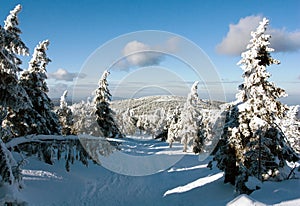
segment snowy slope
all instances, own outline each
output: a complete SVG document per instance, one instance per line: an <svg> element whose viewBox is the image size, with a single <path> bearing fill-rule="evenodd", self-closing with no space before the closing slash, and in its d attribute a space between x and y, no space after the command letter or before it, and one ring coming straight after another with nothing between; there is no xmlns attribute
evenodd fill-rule
<svg viewBox="0 0 300 206"><path fill-rule="evenodd" d="M111 102L111 108L116 111L120 111L127 110L128 108L133 110L135 113L139 115L143 113L152 113L159 108L168 111L169 109L173 110L177 107L182 108L184 104L186 101L186 97L178 96L172 96L165 95L161 96L149 96L135 99L117 100ZM219 108L217 107L223 103L216 101L214 101L203 100L198 102L199 106L203 107L204 108Z"/></svg>
<svg viewBox="0 0 300 206"><path fill-rule="evenodd" d="M53 165L48 165L39 161L32 157L28 159L28 163L24 166L22 171L24 178L25 187L19 195L31 205L129 205L133 206L138 205L173 205L227 205L259 205L258 201L265 204L280 204L300 205L300 180L291 180L277 183L267 182L262 184L262 189L253 193L251 197L243 196L239 197L235 194L231 185L223 183L223 173L215 168L211 170L206 167L209 160L199 161L197 155L190 154L182 155L182 147L175 144L173 149L169 150L166 143L150 139L126 138L122 139L121 152L134 157L144 158L148 159L157 155L165 154L174 155L181 155L178 161L169 166L169 168L160 171L158 166L154 174L143 176L130 176L117 173L109 170L102 166L90 163L88 167L83 166L80 162L76 162L71 167L71 171L66 173L63 160L58 161ZM119 168L125 168L125 163L118 161ZM134 161L130 163L138 167L141 162ZM122 173L122 169L118 170Z"/></svg>

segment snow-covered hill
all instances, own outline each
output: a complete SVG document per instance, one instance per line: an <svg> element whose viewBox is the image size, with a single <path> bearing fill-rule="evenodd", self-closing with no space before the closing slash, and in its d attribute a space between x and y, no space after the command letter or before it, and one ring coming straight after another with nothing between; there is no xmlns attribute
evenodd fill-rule
<svg viewBox="0 0 300 206"><path fill-rule="evenodd" d="M116 111L120 111L129 109L134 111L136 115L141 115L142 113L151 114L155 112L155 110L159 109L163 109L167 111L170 109L173 110L177 107L182 108L184 104L186 101L186 97L178 96L171 96L165 95L167 96L149 96L135 99L131 99L121 100L112 101L111 104L112 109ZM199 106L200 106L204 108L214 108L218 107L218 106L223 103L217 101L201 100L203 101L199 101Z"/></svg>
<svg viewBox="0 0 300 206"><path fill-rule="evenodd" d="M300 205L300 179L294 179L281 182L264 182L261 189L251 194L251 197L245 196L238 197L234 192L234 187L229 184L223 184L223 173L214 167L213 169L206 168L210 158L203 161L199 161L199 156L191 153L182 154L182 146L178 144L174 144L173 148L169 149L167 143L147 138L130 137L114 141L121 142L119 155L127 155L134 159L136 157L144 159L147 166L151 161L152 168L157 168L151 174L135 176L124 175L124 170L130 163L132 167L143 167L143 161L134 161L130 162L114 161L109 163L117 166L118 171L111 171L107 168L112 165L105 165L105 159L102 159L103 166L91 163L86 167L78 162L71 166L70 172L65 171L64 160L56 161L54 165L49 165L39 161L33 157L27 158L27 163L23 168L22 173L24 177L25 187L17 195L32 205L107 205L111 206L118 205L144 206L151 205L170 205L174 206L181 205L227 205L259 205L258 201L265 204L294 205ZM166 168L158 161L153 160L156 156L167 157L162 155L177 156L178 160L174 162Z"/></svg>

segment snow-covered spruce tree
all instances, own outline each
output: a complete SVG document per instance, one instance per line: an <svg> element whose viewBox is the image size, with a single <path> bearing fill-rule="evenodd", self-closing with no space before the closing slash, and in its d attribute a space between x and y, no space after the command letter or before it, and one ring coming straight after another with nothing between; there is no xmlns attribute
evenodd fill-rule
<svg viewBox="0 0 300 206"><path fill-rule="evenodd" d="M167 121L167 113L164 108L159 108L161 109L157 109L154 114L154 120L153 124L154 128L154 135L156 139L161 139L161 141L166 141L167 137L167 133L168 131L167 126L168 128Z"/></svg>
<svg viewBox="0 0 300 206"><path fill-rule="evenodd" d="M127 110L126 111L118 112L120 117L119 119L118 117L118 125L122 125L122 127L121 132L126 135L134 135L137 129L136 125L137 121L137 119L134 114L134 110L127 108Z"/></svg>
<svg viewBox="0 0 300 206"><path fill-rule="evenodd" d="M137 121L136 126L139 131L140 136L142 133L142 131L146 130L144 128L144 124L145 120L144 122L145 117L144 119L145 114L141 114L143 115L139 115Z"/></svg>
<svg viewBox="0 0 300 206"><path fill-rule="evenodd" d="M22 177L20 169L20 165L18 165L13 156L11 152L6 146L4 141L7 141L11 139L13 135L12 135L10 130L8 129L10 128L3 128L2 126L2 122L7 116L7 111L6 109L2 107L0 111L0 186L2 182L3 183L6 183L10 185L14 185L17 189L22 187Z"/></svg>
<svg viewBox="0 0 300 206"><path fill-rule="evenodd" d="M0 107L7 111L6 119L4 119L2 125L6 130L11 131L13 136L18 136L26 134L30 131L27 130L34 130L34 125L30 129L31 121L35 118L31 118L35 115L29 115L36 112L34 110L32 107L32 103L23 87L18 84L18 79L17 74L22 70L19 68L21 61L17 55L28 55L28 49L25 45L20 38L21 31L18 27L18 20L17 15L21 10L21 6L17 5L14 10L11 11L9 15L6 19L4 28L0 27L0 96ZM23 111L26 111L26 115L25 115ZM10 121L13 117L14 121ZM7 141L7 139L3 139L3 141Z"/></svg>
<svg viewBox="0 0 300 206"><path fill-rule="evenodd" d="M74 122L73 121L73 114L71 110L68 106L66 100L67 95L68 91L66 90L61 97L60 102L60 107L56 112L59 118L59 119L61 126L61 131L62 135L68 135L72 134L73 131L72 130Z"/></svg>
<svg viewBox="0 0 300 206"><path fill-rule="evenodd" d="M2 182L10 184L16 184L17 187L21 187L22 183L21 182L21 173L17 164L11 153L6 147L4 143L0 137L0 182ZM3 131L0 131L0 136L2 132ZM2 129L1 127L0 130Z"/></svg>
<svg viewBox="0 0 300 206"><path fill-rule="evenodd" d="M5 183L12 184L10 185L15 184L16 187L21 187L21 174L18 166L11 153L7 148L3 141L2 142L3 136L7 136L7 132L6 130L2 128L1 123L2 125L2 121L6 116L6 111L2 110L0 112L0 182Z"/></svg>
<svg viewBox="0 0 300 206"><path fill-rule="evenodd" d="M167 119L168 123L168 127L167 140L166 140L169 144L170 148L172 148L173 142L177 141L178 139L179 132L180 128L180 125L178 124L180 116L180 111L178 106L177 108L175 108L172 114Z"/></svg>
<svg viewBox="0 0 300 206"><path fill-rule="evenodd" d="M142 129L144 132L144 134L152 135L153 139L154 138L165 140L167 135L166 136L166 131L167 131L165 127L166 127L166 113L164 109L162 108L160 109L156 109L156 110L146 114L140 115L138 119L138 127Z"/></svg>
<svg viewBox="0 0 300 206"><path fill-rule="evenodd" d="M278 123L282 130L284 134L289 141L294 150L299 154L300 154L300 121L297 117L298 109L299 111L299 105L295 106L290 106L286 116L284 118L280 119L279 123Z"/></svg>
<svg viewBox="0 0 300 206"><path fill-rule="evenodd" d="M25 89L27 93L31 98L32 103L34 108L38 113L44 120L38 127L39 134L60 134L60 127L58 118L56 114L53 110L53 104L51 100L47 94L49 90L46 81L47 77L46 72L46 66L51 60L47 57L46 52L49 43L48 39L39 43L35 48L32 58L29 63L29 67L27 71L25 71L21 74L20 81L20 85Z"/></svg>
<svg viewBox="0 0 300 206"><path fill-rule="evenodd" d="M21 31L18 27L18 20L17 15L21 10L21 6L17 5L10 13L6 19L4 28L0 25L0 102L0 106L5 107L9 107L17 110L20 108L27 108L31 106L25 102L30 102L27 95L23 88L18 85L17 72L21 71L20 66L22 62L17 55L28 55L28 49L20 38Z"/></svg>
<svg viewBox="0 0 300 206"><path fill-rule="evenodd" d="M197 107L197 102L199 101L198 97L197 88L199 82L197 80L192 86L186 102L181 113L179 122L177 123L180 125L180 129L178 135L181 139L181 143L182 143L184 147L183 151L186 152L188 148L189 145L193 145L193 149L195 147L199 147L202 141L201 142L199 138L200 130L200 126L202 119L202 115L201 115L199 110Z"/></svg>
<svg viewBox="0 0 300 206"><path fill-rule="evenodd" d="M85 134L95 136L102 136L102 131L101 133L100 128L97 122L95 112L96 110L93 104L88 97L87 101L81 101L83 102L73 104L71 107L74 119L74 123L72 129L72 133L80 135L81 134Z"/></svg>
<svg viewBox="0 0 300 206"><path fill-rule="evenodd" d="M105 70L102 75L99 81L99 86L95 93L94 103L96 111L95 114L96 114L97 122L102 132L104 137L109 137L113 138L118 137L124 137L118 128L113 116L114 114L110 107L111 95L108 88L107 78L109 74L109 71Z"/></svg>
<svg viewBox="0 0 300 206"><path fill-rule="evenodd" d="M248 50L242 54L242 60L238 63L244 71L243 76L244 80L243 84L239 86L240 91L237 95L237 102L230 107L224 130L223 137L220 142L215 158L217 165L220 169L225 171L225 181L235 185L238 193L250 193L257 188L247 183L250 176L252 180L256 178L262 181L269 180L281 180L287 177L283 169L286 165L286 161L294 161L298 160L298 156L286 141L282 132L276 123L277 119L283 118L288 108L276 99L285 95L284 90L275 86L275 84L268 81L270 74L266 71L266 67L272 64L278 64L279 62L271 57L270 52L274 51L269 46L270 35L265 34L266 29L269 22L265 17L255 31L251 33L252 38L247 48Z"/></svg>
<svg viewBox="0 0 300 206"><path fill-rule="evenodd" d="M28 49L22 41L19 36L21 32L18 27L18 21L17 14L21 11L21 7L19 4L15 9L11 11L5 22L4 28L0 25L0 106L4 107L4 108L8 107L17 109L24 107L31 107L23 102L28 102L28 97L26 93L17 83L17 73L22 70L19 67L22 61L16 55L28 55Z"/></svg>

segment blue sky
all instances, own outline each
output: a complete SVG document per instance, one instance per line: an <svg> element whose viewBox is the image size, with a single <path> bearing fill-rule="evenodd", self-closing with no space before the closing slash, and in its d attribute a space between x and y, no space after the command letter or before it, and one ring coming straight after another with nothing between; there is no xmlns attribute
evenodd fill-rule
<svg viewBox="0 0 300 206"><path fill-rule="evenodd" d="M52 60L48 67L49 76L56 79L49 79L50 93L55 96L74 83L73 78L79 72L90 55L103 44L121 35L132 32L144 30L158 30L170 32L188 39L196 44L208 55L215 67L223 84L227 100L233 100L233 96L241 79L242 70L236 64L240 58L233 49L237 46L227 46L235 43L235 32L240 29L244 29L256 22L260 17L266 17L270 19L270 29L279 42L289 41L283 45L275 45L282 52L275 52L272 56L282 61L281 66L272 66L269 70L272 74L272 81L287 90L290 96L283 101L291 104L300 103L300 65L299 61L300 53L300 1L270 1L266 0L242 1L196 1L185 1L167 0L163 1L153 0L100 0L88 0L84 1L68 0L41 0L37 1L31 0L2 0L0 4L0 18L4 21L9 12L17 4L21 4L23 9L19 16L20 26L23 33L21 37L32 53L35 45L46 38L50 40L48 55ZM175 73L180 69L175 67L177 65L175 58L167 58L154 66L172 67ZM134 70L127 72L111 72L110 80L112 86ZM197 80L192 73L183 79L187 82ZM157 46L150 43L144 43L150 47ZM81 78L85 79L84 71L81 71ZM94 76L102 76L95 71ZM26 58L23 68L27 67ZM65 76L57 76L63 72Z"/></svg>

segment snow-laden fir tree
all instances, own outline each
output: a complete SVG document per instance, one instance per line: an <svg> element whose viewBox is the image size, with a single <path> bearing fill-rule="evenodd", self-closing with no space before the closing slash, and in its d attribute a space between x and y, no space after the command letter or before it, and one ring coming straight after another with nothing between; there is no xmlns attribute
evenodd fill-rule
<svg viewBox="0 0 300 206"><path fill-rule="evenodd" d="M145 131L145 126L144 128L145 122L145 118L146 120L145 116L147 116L143 113L142 115L139 115L137 121L136 126L139 131L140 136L142 133L142 131Z"/></svg>
<svg viewBox="0 0 300 206"><path fill-rule="evenodd" d="M13 185L17 188L21 186L21 175L18 166L11 153L7 148L4 142L8 141L12 136L10 129L1 123L7 118L7 116L9 111L20 111L20 109L26 109L30 110L32 105L26 92L18 83L17 75L20 70L21 61L17 55L28 55L28 49L20 38L21 31L18 27L18 14L21 10L21 6L17 5L10 13L5 21L4 29L0 24L0 180L2 185L7 183ZM4 204L12 204L12 202L7 202Z"/></svg>
<svg viewBox="0 0 300 206"><path fill-rule="evenodd" d="M168 132L167 126L168 128L167 122L167 113L164 108L160 108L155 111L153 118L153 126L154 134L155 138L160 139L163 141L166 141L167 137L167 130Z"/></svg>
<svg viewBox="0 0 300 206"><path fill-rule="evenodd" d="M155 111L139 116L138 120L138 124L140 128L144 131L145 134L152 135L152 137L166 139L164 136L166 136L166 113L164 109L162 108L160 109L156 109Z"/></svg>
<svg viewBox="0 0 300 206"><path fill-rule="evenodd" d="M64 135L68 135L73 134L74 131L72 131L73 125L74 124L73 119L73 114L71 110L68 106L66 99L68 91L66 90L61 97L60 102L60 107L56 112L59 118L59 119L61 126L61 134Z"/></svg>
<svg viewBox="0 0 300 206"><path fill-rule="evenodd" d="M179 134L177 136L181 138L181 142L183 145L183 151L186 152L189 146L194 148L200 141L197 139L199 138L200 126L202 117L198 108L197 107L197 103L199 100L197 90L198 85L199 81L196 81L192 86L186 102L181 113L179 122L178 123L180 126Z"/></svg>
<svg viewBox="0 0 300 206"><path fill-rule="evenodd" d="M27 71L24 71L21 75L20 79L20 83L24 88L29 96L31 97L31 101L34 108L38 113L45 121L40 124L38 130L40 131L39 134L60 134L60 127L58 118L56 114L53 110L53 104L51 100L47 94L49 90L46 81L47 77L46 72L47 72L46 67L51 60L47 57L46 52L48 48L49 42L50 41L46 40L41 42L35 47L34 52L32 58L29 63L29 67Z"/></svg>
<svg viewBox="0 0 300 206"><path fill-rule="evenodd" d="M180 111L178 106L177 108L175 108L171 115L167 118L168 122L168 126L167 141L169 144L170 148L172 148L173 142L178 141L178 137L180 129L180 125L178 124L180 116Z"/></svg>
<svg viewBox="0 0 300 206"><path fill-rule="evenodd" d="M13 173L12 164L16 162L15 161L12 157L12 155L11 153L6 147L1 138L0 141L0 182L5 182L9 184L13 184L15 182L15 178ZM3 131L0 131L0 136L2 132ZM0 130L2 129L1 127Z"/></svg>
<svg viewBox="0 0 300 206"><path fill-rule="evenodd" d="M286 116L279 121L278 124L281 128L284 134L289 141L294 150L299 154L300 154L300 121L297 117L297 116L299 109L299 105L295 106L290 106Z"/></svg>
<svg viewBox="0 0 300 206"><path fill-rule="evenodd" d="M269 45L269 40L271 36L265 34L266 29L269 22L265 17L260 23L255 32L251 32L252 39L247 47L248 50L242 54L242 58L239 63L244 72L243 74L244 82L239 87L240 91L237 95L237 102L230 107L224 130L223 139L221 139L219 146L219 150L216 155L217 165L220 169L225 171L225 182L229 182L235 185L238 192L243 193L249 193L255 189L250 187L247 183L249 176L255 177L261 181L270 180L281 180L287 177L283 169L286 165L286 161L294 161L298 160L298 156L288 144L283 133L276 123L277 120L284 117L288 108L277 99L286 95L284 90L275 86L275 84L268 81L270 74L267 72L266 67L273 64L277 64L280 62L272 58L270 54L273 50Z"/></svg>
<svg viewBox="0 0 300 206"><path fill-rule="evenodd" d="M118 120L118 125L122 125L121 132L126 135L134 135L137 129L136 125L137 121L137 119L134 114L134 110L127 108L126 111L118 112L116 113L120 114Z"/></svg>
<svg viewBox="0 0 300 206"><path fill-rule="evenodd" d="M97 122L99 126L104 137L109 137L113 138L118 137L124 137L118 128L118 127L114 119L114 113L111 109L110 107L111 95L108 88L107 78L109 74L109 71L105 70L102 75L99 81L99 86L97 90L95 92L94 104L96 111L95 113L96 115Z"/></svg>
<svg viewBox="0 0 300 206"><path fill-rule="evenodd" d="M72 133L77 134L79 135L84 134L95 136L101 136L102 134L99 126L96 119L95 110L93 103L91 102L89 98L88 97L87 101L83 101L72 105L71 110L73 114L74 119L74 123L72 129Z"/></svg>
<svg viewBox="0 0 300 206"><path fill-rule="evenodd" d="M2 110L0 112L0 182L2 182L10 184L19 184L20 179L21 181L20 175L21 175L18 167L17 166L16 162L13 157L11 153L7 148L2 139L7 135L7 131L1 126L2 122L6 115L6 111Z"/></svg>
<svg viewBox="0 0 300 206"><path fill-rule="evenodd" d="M18 27L18 20L17 15L21 10L21 6L17 5L14 10L11 11L9 15L6 19L4 28L0 27L0 36L1 40L0 42L1 46L0 53L0 106L7 111L6 119L4 119L2 125L6 130L11 131L12 136L17 136L24 135L31 131L35 130L35 123L38 121L34 121L36 113L32 107L32 103L23 87L18 83L18 79L17 74L22 70L19 68L21 61L17 55L28 55L28 50L27 48L20 38L21 31ZM7 142L7 139L2 139Z"/></svg>
<svg viewBox="0 0 300 206"><path fill-rule="evenodd" d="M21 72L20 66L22 62L17 55L28 55L28 49L20 38L21 31L18 27L18 20L17 15L21 10L21 6L17 5L10 13L8 17L6 18L4 28L0 25L0 106L5 108L8 107L17 111L21 108L30 108L29 98L23 88L18 85L18 80L17 75L20 70Z"/></svg>

